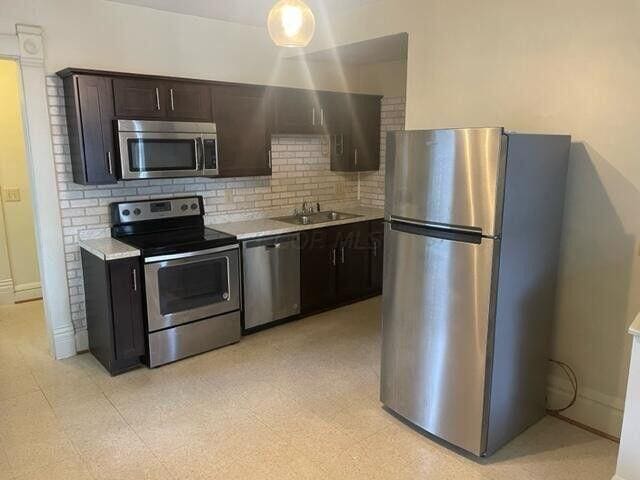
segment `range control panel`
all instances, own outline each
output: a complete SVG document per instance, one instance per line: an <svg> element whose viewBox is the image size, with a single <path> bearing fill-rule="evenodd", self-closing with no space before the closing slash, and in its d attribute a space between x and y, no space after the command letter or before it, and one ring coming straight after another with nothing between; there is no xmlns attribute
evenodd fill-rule
<svg viewBox="0 0 640 480"><path fill-rule="evenodd" d="M202 197L198 196L189 197L147 200L131 202L125 202L115 203L111 205L112 213L112 220L114 224L126 223L167 218L172 218L192 216L200 216L204 214L203 208Z"/></svg>

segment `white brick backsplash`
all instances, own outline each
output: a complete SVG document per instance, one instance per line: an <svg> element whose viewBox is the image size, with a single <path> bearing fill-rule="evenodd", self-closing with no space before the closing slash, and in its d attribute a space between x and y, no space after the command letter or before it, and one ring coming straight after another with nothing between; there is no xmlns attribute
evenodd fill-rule
<svg viewBox="0 0 640 480"><path fill-rule="evenodd" d="M220 179L198 179L192 178L128 181L112 185L86 186L73 183L62 84L58 77L50 75L47 79L48 102L59 198L59 206L62 218L68 286L73 322L76 330L86 328L83 284L78 241L82 239L106 237L110 235L110 227L108 206L111 202L197 194L204 197L206 224L278 215L301 205L303 201L326 203L353 203L357 201L358 173L330 172L328 137L314 136L275 136L272 140L272 176ZM361 203L374 206L382 206L384 201L384 169L379 172L360 174ZM382 99L382 146L381 163L384 156L384 132L395 129L402 129L404 124L404 97Z"/></svg>
<svg viewBox="0 0 640 480"><path fill-rule="evenodd" d="M385 161L386 133L390 131L399 130L403 130L405 121L405 97L385 97L382 99L381 112L381 151L380 168L377 172L364 172L360 174L360 201L361 205L383 208L384 204L385 174Z"/></svg>

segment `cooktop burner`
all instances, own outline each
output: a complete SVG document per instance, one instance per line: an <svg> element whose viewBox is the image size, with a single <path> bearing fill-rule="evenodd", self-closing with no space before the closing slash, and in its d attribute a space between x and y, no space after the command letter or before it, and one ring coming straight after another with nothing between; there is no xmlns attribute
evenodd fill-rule
<svg viewBox="0 0 640 480"><path fill-rule="evenodd" d="M237 237L206 227L191 229L184 229L165 231L143 234L135 234L117 238L123 242L140 249L145 257L178 253L183 253L189 251L203 250L237 243Z"/></svg>
<svg viewBox="0 0 640 480"><path fill-rule="evenodd" d="M144 257L182 253L210 249L237 243L236 237L204 226L203 216L204 212L202 197L186 197L182 198L159 199L131 202L123 202L111 204L112 225L112 236L123 242L140 249Z"/></svg>

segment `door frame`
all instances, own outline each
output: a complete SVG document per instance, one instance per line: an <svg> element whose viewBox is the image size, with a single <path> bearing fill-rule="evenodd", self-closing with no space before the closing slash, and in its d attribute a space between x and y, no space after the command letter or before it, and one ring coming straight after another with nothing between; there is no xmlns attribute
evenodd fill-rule
<svg viewBox="0 0 640 480"><path fill-rule="evenodd" d="M16 24L16 35L0 34L0 58L16 61L18 65L21 108L35 225L36 242L45 315L50 351L54 358L61 359L77 354L75 331L72 323L65 261L63 233L58 199L57 182L47 98L47 88L44 55L43 28L37 26Z"/></svg>

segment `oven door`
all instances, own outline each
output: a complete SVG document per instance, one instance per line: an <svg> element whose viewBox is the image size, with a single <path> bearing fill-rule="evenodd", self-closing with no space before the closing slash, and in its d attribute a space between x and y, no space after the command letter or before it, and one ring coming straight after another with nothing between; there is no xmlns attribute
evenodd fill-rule
<svg viewBox="0 0 640 480"><path fill-rule="evenodd" d="M148 321L148 331L152 332L240 309L239 250L237 245L208 250L145 259L145 275Z"/></svg>
<svg viewBox="0 0 640 480"><path fill-rule="evenodd" d="M122 131L118 132L122 179L133 179L189 177L202 175L202 167L200 163L200 159L202 148L202 138L200 134L188 133L143 132Z"/></svg>

